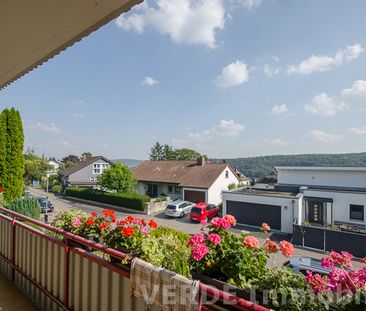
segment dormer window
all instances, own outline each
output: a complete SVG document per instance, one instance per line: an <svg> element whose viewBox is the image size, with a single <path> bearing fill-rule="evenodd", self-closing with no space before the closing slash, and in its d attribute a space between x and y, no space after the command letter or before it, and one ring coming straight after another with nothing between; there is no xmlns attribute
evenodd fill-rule
<svg viewBox="0 0 366 311"><path fill-rule="evenodd" d="M229 171L225 171L225 178L228 179L229 177Z"/></svg>

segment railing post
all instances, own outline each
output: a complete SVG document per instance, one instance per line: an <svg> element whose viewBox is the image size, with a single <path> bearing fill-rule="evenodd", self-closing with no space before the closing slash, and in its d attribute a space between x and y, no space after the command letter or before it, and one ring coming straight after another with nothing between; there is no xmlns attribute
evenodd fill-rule
<svg viewBox="0 0 366 311"><path fill-rule="evenodd" d="M68 310L69 298L69 252L70 254L69 247L69 241L67 237L65 239L65 255L64 274L64 307L67 311Z"/></svg>
<svg viewBox="0 0 366 311"><path fill-rule="evenodd" d="M12 252L11 261L13 265L12 268L12 272L11 279L13 283L15 280L15 265L16 247L16 218L17 217L13 216L12 221Z"/></svg>

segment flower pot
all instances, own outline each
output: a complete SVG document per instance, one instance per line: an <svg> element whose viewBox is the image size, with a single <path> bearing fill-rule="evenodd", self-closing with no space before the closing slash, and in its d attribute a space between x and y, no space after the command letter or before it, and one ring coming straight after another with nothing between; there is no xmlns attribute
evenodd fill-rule
<svg viewBox="0 0 366 311"><path fill-rule="evenodd" d="M95 251L93 248L80 243L72 240L68 240L69 246L74 247L80 248L89 252L91 252ZM91 236L83 234L80 234L79 236L85 239L92 241L96 243L99 243L100 241L100 239L96 237Z"/></svg>

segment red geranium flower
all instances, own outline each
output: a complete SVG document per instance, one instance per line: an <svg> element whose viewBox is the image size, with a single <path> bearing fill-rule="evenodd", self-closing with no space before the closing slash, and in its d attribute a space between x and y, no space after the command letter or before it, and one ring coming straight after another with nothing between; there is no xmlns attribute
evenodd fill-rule
<svg viewBox="0 0 366 311"><path fill-rule="evenodd" d="M3 191L3 188L0 186L0 193L4 192Z"/></svg>
<svg viewBox="0 0 366 311"><path fill-rule="evenodd" d="M131 227L126 227L122 229L122 235L125 236L130 236L134 233L135 229Z"/></svg>
<svg viewBox="0 0 366 311"><path fill-rule="evenodd" d="M88 218L86 221L86 225L89 226L95 223L95 222L92 218Z"/></svg>
<svg viewBox="0 0 366 311"><path fill-rule="evenodd" d="M97 213L95 212L91 212L91 216L93 217L97 217Z"/></svg>
<svg viewBox="0 0 366 311"><path fill-rule="evenodd" d="M132 222L132 220L133 222L135 218L132 216L127 216L124 221L125 221L126 224L128 224Z"/></svg>
<svg viewBox="0 0 366 311"><path fill-rule="evenodd" d="M149 226L154 229L158 227L157 223L153 220L151 219L149 222Z"/></svg>
<svg viewBox="0 0 366 311"><path fill-rule="evenodd" d="M106 223L101 223L99 226L99 230L101 231L108 226Z"/></svg>

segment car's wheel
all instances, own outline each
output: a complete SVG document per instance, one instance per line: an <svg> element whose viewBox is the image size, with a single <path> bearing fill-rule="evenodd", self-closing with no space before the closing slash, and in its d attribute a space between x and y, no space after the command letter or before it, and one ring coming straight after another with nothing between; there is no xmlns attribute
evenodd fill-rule
<svg viewBox="0 0 366 311"><path fill-rule="evenodd" d="M180 214L180 218L183 218L185 214L184 215L184 211L183 210Z"/></svg>

